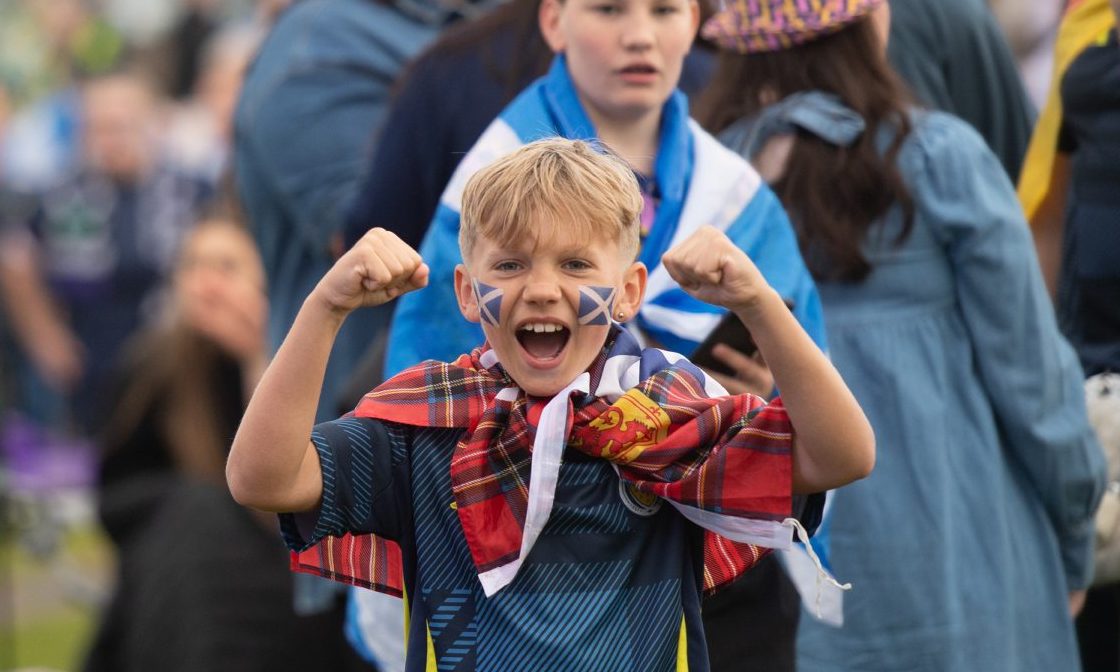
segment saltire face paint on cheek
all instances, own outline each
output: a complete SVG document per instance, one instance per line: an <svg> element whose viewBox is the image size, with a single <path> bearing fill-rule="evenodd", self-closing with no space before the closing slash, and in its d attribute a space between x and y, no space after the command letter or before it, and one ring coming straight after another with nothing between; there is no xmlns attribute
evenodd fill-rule
<svg viewBox="0 0 1120 672"><path fill-rule="evenodd" d="M616 289L615 287L591 286L579 286L580 302L577 316L580 325L608 325L610 321Z"/></svg>
<svg viewBox="0 0 1120 672"><path fill-rule="evenodd" d="M500 311L504 290L484 284L476 280L472 280L472 284L480 312L480 318L482 322L492 326L498 326L500 318Z"/></svg>

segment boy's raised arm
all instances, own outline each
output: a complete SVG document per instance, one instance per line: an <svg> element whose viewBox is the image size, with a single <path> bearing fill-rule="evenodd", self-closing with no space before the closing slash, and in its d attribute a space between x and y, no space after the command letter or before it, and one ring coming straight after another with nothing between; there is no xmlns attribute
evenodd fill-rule
<svg viewBox="0 0 1120 672"><path fill-rule="evenodd" d="M427 284L428 269L417 253L394 234L382 229L372 229L328 271L305 301L285 339L254 392L235 436L226 469L227 481L234 499L244 505L268 511L285 512L310 510L320 503L322 480L318 457L310 438L328 356L345 316L358 307L379 305Z"/></svg>
<svg viewBox="0 0 1120 672"><path fill-rule="evenodd" d="M867 476L874 466L875 452L873 431L860 406L834 367L798 323L781 298L766 282L751 260L721 232L711 227L704 227L665 254L662 261L669 274L690 294L700 300L725 307L735 312L749 329L771 371L795 430L793 453L793 488L795 493L821 492Z"/></svg>

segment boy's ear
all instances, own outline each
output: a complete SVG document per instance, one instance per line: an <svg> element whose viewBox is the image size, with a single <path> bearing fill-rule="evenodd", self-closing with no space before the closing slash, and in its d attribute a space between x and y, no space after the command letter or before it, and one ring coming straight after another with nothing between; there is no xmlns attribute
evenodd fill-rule
<svg viewBox="0 0 1120 672"><path fill-rule="evenodd" d="M622 321L632 320L637 314L643 300L648 276L648 271L643 262L633 262L624 273L621 285L614 305L615 319L621 312L625 317Z"/></svg>
<svg viewBox="0 0 1120 672"><path fill-rule="evenodd" d="M561 53L567 47L559 24L562 6L561 0L542 0L538 12L538 21L540 30L543 37L553 53Z"/></svg>
<svg viewBox="0 0 1120 672"><path fill-rule="evenodd" d="M473 323L480 323L480 312L477 300L472 284L472 279L464 264L458 264L455 269L454 285L459 308L464 318Z"/></svg>

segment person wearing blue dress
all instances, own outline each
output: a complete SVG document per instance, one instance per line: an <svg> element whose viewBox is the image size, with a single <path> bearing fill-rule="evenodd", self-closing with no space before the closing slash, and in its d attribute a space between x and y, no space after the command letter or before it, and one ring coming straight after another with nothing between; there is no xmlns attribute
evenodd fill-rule
<svg viewBox="0 0 1120 672"><path fill-rule="evenodd" d="M841 603L842 624L802 618L798 639L798 667L808 670L970 670L1019 672L1081 669L1070 611L1091 579L1093 515L1104 486L1104 460L1086 419L1081 369L1074 352L1059 332L1020 206L1005 171L977 133L957 117L911 107L882 55L889 14L882 0L825 0L805 3L755 2L738 1L712 19L704 31L726 50L709 97L698 115L727 144L755 162L786 206L820 291L833 361L870 417L879 447L877 465L870 478L834 492L816 542L828 547L832 571L853 585Z"/></svg>

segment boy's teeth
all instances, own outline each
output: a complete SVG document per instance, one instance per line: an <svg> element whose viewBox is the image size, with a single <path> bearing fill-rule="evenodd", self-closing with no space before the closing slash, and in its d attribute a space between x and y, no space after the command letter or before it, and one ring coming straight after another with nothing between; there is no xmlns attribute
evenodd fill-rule
<svg viewBox="0 0 1120 672"><path fill-rule="evenodd" d="M529 323L520 328L526 331L530 331L538 333L549 333L561 331L563 327L559 325L548 323Z"/></svg>

